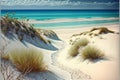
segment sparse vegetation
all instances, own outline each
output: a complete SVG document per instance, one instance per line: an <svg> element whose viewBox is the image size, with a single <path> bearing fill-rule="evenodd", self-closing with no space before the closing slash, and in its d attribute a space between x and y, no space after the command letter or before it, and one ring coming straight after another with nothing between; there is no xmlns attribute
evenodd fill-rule
<svg viewBox="0 0 120 80"><path fill-rule="evenodd" d="M50 43L51 45L51 40L47 40L49 44Z"/></svg>
<svg viewBox="0 0 120 80"><path fill-rule="evenodd" d="M80 38L76 40L73 42L73 45L84 46L86 46L89 42L87 38Z"/></svg>
<svg viewBox="0 0 120 80"><path fill-rule="evenodd" d="M22 49L20 50L14 50L9 53L9 57L11 61L16 67L17 69L23 73L27 71L32 72L41 72L46 70L46 67L43 61L43 56L41 52L37 52L36 50L32 49Z"/></svg>
<svg viewBox="0 0 120 80"><path fill-rule="evenodd" d="M23 22L21 22L15 18L11 18L9 14L7 14L7 15L1 18L1 29L4 35L5 35L9 32L7 31L11 32L10 31L15 33L18 37L18 38L20 41L24 40L24 36L23 38L24 35L31 36L31 38L37 37L41 40L46 44L48 43L49 45L51 42L51 41L46 39L46 38L43 37L45 36L50 37L54 36L58 36L55 34L56 33L51 30L42 30L44 29L37 30L32 27L32 25L27 24ZM44 36L42 36L43 34Z"/></svg>
<svg viewBox="0 0 120 80"><path fill-rule="evenodd" d="M95 28L91 29L90 33L91 32L97 30L99 30L99 33L97 34L101 34L105 33L103 34L109 33L113 33L115 32L108 29L105 27L101 27L99 28Z"/></svg>
<svg viewBox="0 0 120 80"><path fill-rule="evenodd" d="M8 27L4 27L2 28L2 32L5 36L6 35L8 31Z"/></svg>
<svg viewBox="0 0 120 80"><path fill-rule="evenodd" d="M23 39L23 35L18 35L18 38L21 42Z"/></svg>
<svg viewBox="0 0 120 80"><path fill-rule="evenodd" d="M75 36L86 35L89 35L91 37L97 36L101 34L114 33L116 32L112 31L105 27L99 27L97 28L93 28L89 31L86 31L79 34L75 34L71 36ZM93 32L96 31L98 30L98 32L96 33Z"/></svg>
<svg viewBox="0 0 120 80"><path fill-rule="evenodd" d="M46 45L48 42L48 40L43 37L39 32L34 33L37 35L39 39L41 39Z"/></svg>
<svg viewBox="0 0 120 80"><path fill-rule="evenodd" d="M86 38L80 38L82 39L78 39L74 41L71 47L71 49L70 47L68 54L69 52L70 56L74 57L78 55L79 53L79 48L80 48L87 45L89 42Z"/></svg>
<svg viewBox="0 0 120 80"><path fill-rule="evenodd" d="M79 46L76 45L72 45L68 52L70 56L74 57L78 55L79 53L78 49L79 51Z"/></svg>
<svg viewBox="0 0 120 80"><path fill-rule="evenodd" d="M52 42L50 40L46 39L43 35L47 36L43 33L49 33L46 31L50 31L48 30L39 31L42 29L38 29L40 30L36 30L35 34L37 35L39 39L40 39L46 44L50 44Z"/></svg>
<svg viewBox="0 0 120 80"><path fill-rule="evenodd" d="M9 60L9 55L8 54L4 54L0 56L2 57L1 58L5 60Z"/></svg>
<svg viewBox="0 0 120 80"><path fill-rule="evenodd" d="M3 45L0 49L0 60L1 58L0 67L1 77L0 78L3 80L23 80L24 76L29 72L25 71L27 72L24 72L24 74L20 73L18 73L16 69L15 69L9 60L9 56L6 51L5 51L7 47L10 42L7 42L5 38L4 37L5 45ZM16 73L17 72L17 75Z"/></svg>
<svg viewBox="0 0 120 80"><path fill-rule="evenodd" d="M37 31L41 34L45 35L47 37L52 38L50 39L60 40L55 32L51 30L41 29L37 29Z"/></svg>
<svg viewBox="0 0 120 80"><path fill-rule="evenodd" d="M104 56L103 52L95 47L91 46L86 46L82 51L81 55L84 61L85 60L87 59L92 61L98 59L102 59Z"/></svg>

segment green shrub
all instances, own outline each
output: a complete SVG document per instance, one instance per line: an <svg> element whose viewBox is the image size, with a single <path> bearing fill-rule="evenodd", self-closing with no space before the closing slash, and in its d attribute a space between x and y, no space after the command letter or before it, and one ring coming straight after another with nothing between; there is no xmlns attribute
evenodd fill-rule
<svg viewBox="0 0 120 80"><path fill-rule="evenodd" d="M43 61L43 57L42 53L37 51L33 49L20 49L18 50L14 50L9 53L9 58L13 64L14 64L17 69L23 73L28 72L39 72L47 70L46 69L46 67Z"/></svg>
<svg viewBox="0 0 120 80"><path fill-rule="evenodd" d="M74 41L72 46L71 47L68 52L70 56L74 57L78 55L79 53L79 48L87 45L89 42L86 38L82 38Z"/></svg>
<svg viewBox="0 0 120 80"><path fill-rule="evenodd" d="M98 59L102 59L104 56L103 52L95 47L91 46L88 46L84 48L81 54L81 55L84 61L85 60L87 59L92 61L93 60Z"/></svg>

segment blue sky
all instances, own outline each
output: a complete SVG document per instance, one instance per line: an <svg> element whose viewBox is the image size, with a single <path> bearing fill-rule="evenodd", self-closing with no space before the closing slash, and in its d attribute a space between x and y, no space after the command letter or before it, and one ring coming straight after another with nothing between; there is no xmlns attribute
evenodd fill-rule
<svg viewBox="0 0 120 80"><path fill-rule="evenodd" d="M1 5L2 9L118 9L119 7L119 0L1 0Z"/></svg>

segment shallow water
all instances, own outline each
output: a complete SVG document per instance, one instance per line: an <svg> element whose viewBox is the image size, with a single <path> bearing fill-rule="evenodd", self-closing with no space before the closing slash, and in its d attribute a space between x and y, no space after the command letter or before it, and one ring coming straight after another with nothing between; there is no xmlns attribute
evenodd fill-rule
<svg viewBox="0 0 120 80"><path fill-rule="evenodd" d="M35 21L39 21L35 23L34 22L30 24L34 24L34 27L41 28L66 28L73 27L71 28L78 27L85 27L89 25L90 26L94 26L98 25L96 26L107 24L118 24L119 22L119 11L115 10L2 10L1 12L2 16L6 14L7 13L9 13L11 16L12 17L24 20L25 19L33 20Z"/></svg>

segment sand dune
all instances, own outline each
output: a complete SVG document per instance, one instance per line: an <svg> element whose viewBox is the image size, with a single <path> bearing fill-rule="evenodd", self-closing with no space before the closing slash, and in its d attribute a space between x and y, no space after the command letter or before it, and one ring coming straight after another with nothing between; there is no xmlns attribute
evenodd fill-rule
<svg viewBox="0 0 120 80"><path fill-rule="evenodd" d="M92 38L88 36L83 36L89 39L91 43L89 44L92 44L100 49L104 52L106 56L106 60L96 61L98 62L92 62L92 63L88 61L82 62L80 61L79 56L76 57L72 59L67 58L68 56L68 54L69 44L66 44L66 46L63 50L59 52L57 56L58 58L56 59L57 63L58 66L62 68L64 67L67 67L66 71L69 67L70 69L68 70L69 72L71 68L72 69L81 70L78 72L83 72L83 74L88 74L90 76L91 80L118 80L120 79L119 76L119 34L114 34L110 33L108 34L104 34L99 36L93 37ZM60 33L60 37L65 41L68 43L69 43L70 38L71 40L71 35L72 35L76 33L80 34L78 33L82 32L87 31L91 29L92 29L92 27L90 28L83 28L69 29L65 29L53 30L59 35ZM117 32L119 32L119 28L118 25L114 25L109 26L104 26L106 27L110 30ZM78 79L74 79L77 80L84 80L84 78L80 78ZM104 39L100 39L101 36ZM81 73L77 73L76 76L79 74ZM92 43L93 41L94 43L94 44ZM61 66L62 63L62 67Z"/></svg>
<svg viewBox="0 0 120 80"><path fill-rule="evenodd" d="M106 33L95 36L90 36L89 34L74 36L71 35L79 34L86 31L90 31L91 29L95 27L95 26L92 27L76 28L53 29L53 31L44 30L40 29L38 31L39 34L35 34L35 38L32 38L31 35L33 33L31 30L26 30L31 28L26 27L23 24L19 23L19 27L21 27L18 32L19 33L15 33L16 31L9 26L9 30L6 35L1 32L0 33L0 48L2 48L5 44L6 42L10 42L6 48L5 51L8 52L13 49L22 48L20 47L28 48L32 48L43 52L44 59L43 60L47 66L47 71L45 72L38 72L32 73L25 75L24 80L29 80L27 79L34 80L118 80L120 79L119 76L119 29L118 24L112 25L106 25L102 27L106 27L110 30L115 32L113 33ZM69 50L71 46L70 44L70 40L74 41L75 40L78 38L82 38L80 37L84 37L88 39L89 40L89 44L87 45L92 45L100 49L104 52L105 56L105 59L101 60L96 60L92 62L88 60L82 61L81 62L80 55L78 55L74 58L70 58L69 55L68 50ZM24 36L22 39L18 38L25 28L26 32L27 31L27 33L22 35ZM16 29L16 25L12 26ZM41 36L43 38L42 39L39 37L37 36ZM16 71L16 74L19 74L18 71ZM97 31L96 31L92 33L97 33ZM15 69L13 66L12 69ZM3 23L3 25L7 25L5 24ZM72 20L67 20L70 21ZM46 41L47 39L47 43Z"/></svg>

